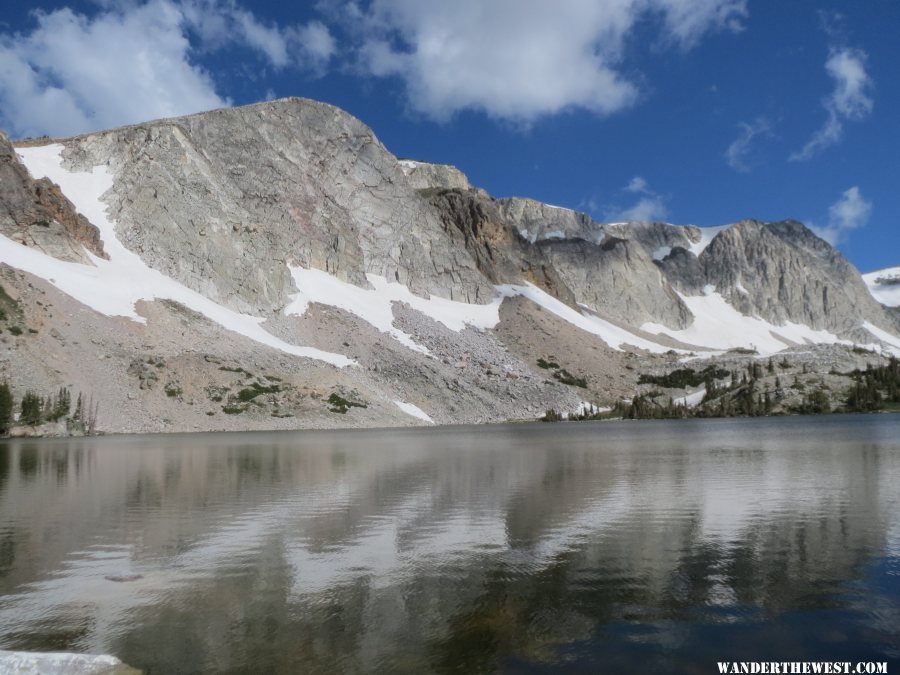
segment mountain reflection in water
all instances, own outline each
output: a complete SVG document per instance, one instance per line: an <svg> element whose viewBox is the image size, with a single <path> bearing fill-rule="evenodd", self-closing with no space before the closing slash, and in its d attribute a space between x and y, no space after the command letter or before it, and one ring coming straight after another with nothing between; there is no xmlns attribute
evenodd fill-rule
<svg viewBox="0 0 900 675"><path fill-rule="evenodd" d="M896 664L900 651L900 415L845 417L505 426L365 431L147 436L0 442L0 648L109 653L150 672L461 672L614 671L716 672L715 660L878 660Z"/></svg>

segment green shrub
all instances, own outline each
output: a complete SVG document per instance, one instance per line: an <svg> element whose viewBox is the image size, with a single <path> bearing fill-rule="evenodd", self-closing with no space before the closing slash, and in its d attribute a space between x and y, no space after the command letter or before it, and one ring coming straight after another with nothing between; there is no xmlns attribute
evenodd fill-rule
<svg viewBox="0 0 900 675"><path fill-rule="evenodd" d="M327 400L330 406L330 411L335 413L346 414L351 407L367 408L367 404L363 402L356 402L345 399L336 393L332 393Z"/></svg>
<svg viewBox="0 0 900 675"><path fill-rule="evenodd" d="M550 409L546 410L545 415L541 419L541 421L546 422L558 422L563 419L562 415L554 409Z"/></svg>
<svg viewBox="0 0 900 675"><path fill-rule="evenodd" d="M713 366L709 366L701 371L696 371L691 368L678 369L663 375L656 375L640 374L637 384L653 384L668 388L679 388L696 387L709 380L716 379L722 379L729 376L729 371Z"/></svg>
<svg viewBox="0 0 900 675"><path fill-rule="evenodd" d="M585 388L587 388L586 378L574 376L565 369L562 369L554 373L554 378L563 384Z"/></svg>

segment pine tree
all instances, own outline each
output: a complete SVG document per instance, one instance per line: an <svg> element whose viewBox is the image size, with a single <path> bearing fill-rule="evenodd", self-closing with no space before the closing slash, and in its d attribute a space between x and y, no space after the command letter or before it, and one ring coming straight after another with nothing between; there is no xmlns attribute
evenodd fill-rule
<svg viewBox="0 0 900 675"><path fill-rule="evenodd" d="M69 390L65 387L61 387L57 395L52 415L54 420L61 419L68 416L71 406L71 395Z"/></svg>
<svg viewBox="0 0 900 675"><path fill-rule="evenodd" d="M38 425L42 422L43 404L42 398L34 392L28 391L23 397L21 403L21 414L20 419L23 424L34 426Z"/></svg>
<svg viewBox="0 0 900 675"><path fill-rule="evenodd" d="M12 419L14 403L11 391L6 381L0 383L0 434L7 434L12 423Z"/></svg>

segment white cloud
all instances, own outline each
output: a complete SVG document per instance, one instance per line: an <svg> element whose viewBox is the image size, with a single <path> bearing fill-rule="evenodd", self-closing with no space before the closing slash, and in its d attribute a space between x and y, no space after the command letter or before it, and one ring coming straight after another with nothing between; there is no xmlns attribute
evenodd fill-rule
<svg viewBox="0 0 900 675"><path fill-rule="evenodd" d="M108 2L91 17L64 8L49 13L35 12L36 25L30 33L0 34L0 125L15 135L67 135L162 117L181 115L231 104L228 99L220 95L210 74L191 59L198 48L217 49L232 45L246 46L275 67L291 65L306 68L318 68L334 54L334 44L326 28L320 23L282 28L262 23L233 2L210 0L149 0L145 2Z"/></svg>
<svg viewBox="0 0 900 675"><path fill-rule="evenodd" d="M641 197L636 204L620 212L615 216L615 220L628 221L658 221L663 219L668 215L668 210L665 205L663 198L657 195Z"/></svg>
<svg viewBox="0 0 900 675"><path fill-rule="evenodd" d="M649 185L645 179L635 175L623 189L623 191L640 195L635 203L625 208L611 207L605 209L604 216L607 221L623 222L632 221L661 221L669 214L665 202L665 198L650 189Z"/></svg>
<svg viewBox="0 0 900 675"><path fill-rule="evenodd" d="M823 102L827 117L821 128L814 133L812 137L802 149L788 157L792 161L806 161L819 152L838 142L842 137L845 122L863 119L870 114L875 102L870 94L874 85L865 68L867 56L861 49L841 48L831 52L826 64L826 70L835 83L834 89Z"/></svg>
<svg viewBox="0 0 900 675"><path fill-rule="evenodd" d="M840 242L849 232L865 225L868 221L872 208L872 203L864 198L857 186L853 186L844 192L839 200L829 207L828 225L824 227L811 226L817 235L834 245Z"/></svg>
<svg viewBox="0 0 900 675"><path fill-rule="evenodd" d="M751 168L750 155L754 139L761 136L772 136L771 125L765 117L760 117L750 123L742 122L738 123L739 131L738 137L728 146L724 155L729 166L737 171L744 172L749 172Z"/></svg>
<svg viewBox="0 0 900 675"><path fill-rule="evenodd" d="M739 0L656 0L656 4L663 13L670 38L676 40L684 47L693 46L708 30L725 30L736 33L744 30L742 21L748 14L745 1Z"/></svg>
<svg viewBox="0 0 900 675"><path fill-rule="evenodd" d="M625 191L635 193L644 193L648 192L648 183L642 176L635 176L630 180L628 184L624 189Z"/></svg>
<svg viewBox="0 0 900 675"><path fill-rule="evenodd" d="M314 69L322 69L336 53L336 44L327 27L319 21L312 21L307 24L282 27L276 24L262 22L251 12L241 7L233 0L178 0L178 4L188 25L200 38L201 45L208 49L218 49L233 43L242 44L261 53L274 68L283 68L291 65Z"/></svg>
<svg viewBox="0 0 900 675"><path fill-rule="evenodd" d="M378 76L394 76L403 80L411 108L441 121L462 110L480 110L491 116L526 124L546 115L577 107L605 115L631 106L639 96L638 87L627 78L621 65L625 44L635 24L645 16L661 17L662 42L689 48L705 34L715 30L740 30L740 19L746 15L745 0L560 0L551 3L544 0L460 0L450 3L439 0L374 0L363 10L356 3L344 4L350 32L360 39L359 64L363 73Z"/></svg>

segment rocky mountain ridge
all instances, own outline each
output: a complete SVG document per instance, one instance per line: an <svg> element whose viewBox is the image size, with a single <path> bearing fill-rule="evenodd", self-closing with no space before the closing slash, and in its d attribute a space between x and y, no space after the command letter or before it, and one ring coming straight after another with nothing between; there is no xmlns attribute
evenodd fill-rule
<svg viewBox="0 0 900 675"><path fill-rule="evenodd" d="M14 150L0 137L0 233L0 274L9 297L33 317L37 337L6 338L0 364L17 389L80 384L103 397L101 430L145 430L364 425L533 418L548 407L574 411L583 400L605 405L633 392L639 370L672 367L693 353L714 359L735 349L770 354L818 343L841 345L851 363L854 343L875 351L900 351L900 323L895 312L876 301L858 272L842 255L799 223L745 220L715 229L655 223L598 223L585 214L521 198L497 199L472 184L458 168L395 158L363 123L333 106L302 99L286 99L126 127ZM94 340L114 347L112 356L80 349L88 323ZM238 368L246 381L226 386L219 369ZM324 403L332 396L361 404L336 413ZM551 356L569 376L544 372L537 364ZM47 306L77 307L81 320L49 311ZM125 409L139 411L140 422L116 420ZM99 372L79 371L92 362Z"/></svg>

